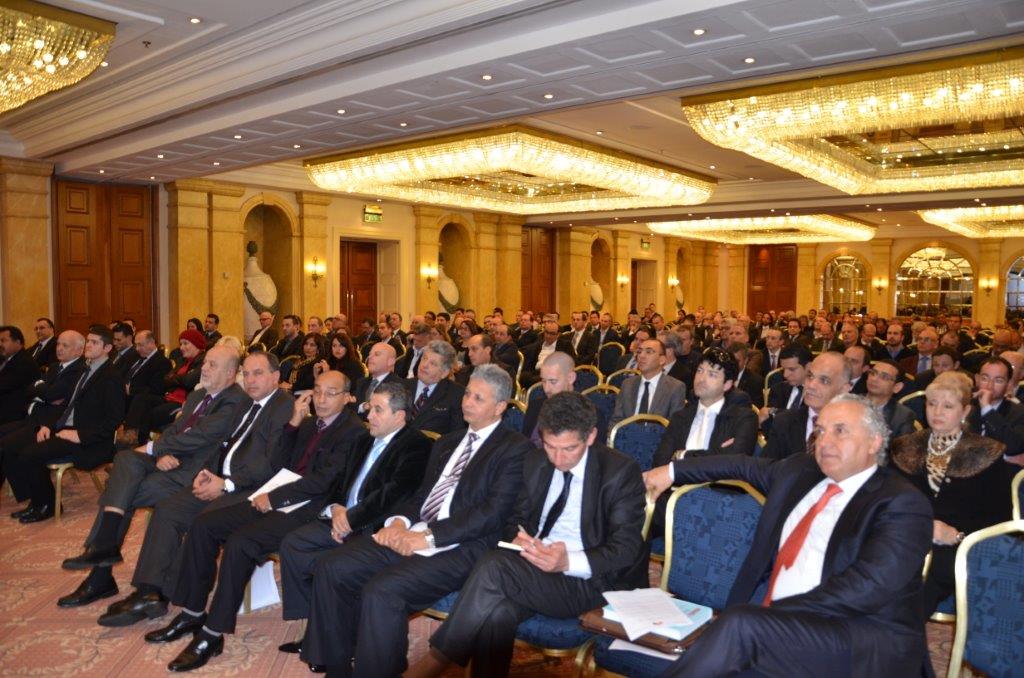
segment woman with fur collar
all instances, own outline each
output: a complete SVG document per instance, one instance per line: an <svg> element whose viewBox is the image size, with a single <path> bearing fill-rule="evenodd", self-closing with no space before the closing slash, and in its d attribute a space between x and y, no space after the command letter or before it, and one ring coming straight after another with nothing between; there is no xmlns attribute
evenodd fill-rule
<svg viewBox="0 0 1024 678"><path fill-rule="evenodd" d="M987 526L1011 519L1010 485L1014 468L1003 459L1005 446L996 440L970 432L966 424L972 397L972 384L968 377L958 372L947 372L938 376L926 389L926 416L930 428L897 438L892 445L890 464L931 500L934 514L933 558L923 591L926 615L930 615L954 591L954 560L957 547L965 535Z"/></svg>

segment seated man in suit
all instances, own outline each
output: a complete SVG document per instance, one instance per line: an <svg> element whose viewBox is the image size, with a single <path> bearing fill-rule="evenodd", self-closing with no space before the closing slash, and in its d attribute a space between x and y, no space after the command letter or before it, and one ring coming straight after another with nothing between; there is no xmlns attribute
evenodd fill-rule
<svg viewBox="0 0 1024 678"><path fill-rule="evenodd" d="M925 390L930 383L940 374L947 371L960 369L961 355L954 349L944 346L939 346L932 355L931 368L918 374L903 390L904 395ZM904 375L901 371L901 381Z"/></svg>
<svg viewBox="0 0 1024 678"><path fill-rule="evenodd" d="M369 399L376 388L382 383L391 382L405 383L403 379L393 372L396 362L396 353L392 346L383 342L379 342L373 345L367 356L366 365L369 374L357 380L353 389L351 406L365 421L369 408Z"/></svg>
<svg viewBox="0 0 1024 678"><path fill-rule="evenodd" d="M983 361L975 377L976 392L968 419L968 423L971 431L994 439L1006 445L1005 458L1016 463L1024 462L1024 405L1014 403L1007 399L1013 368L1007 361L1000 357L990 356Z"/></svg>
<svg viewBox="0 0 1024 678"><path fill-rule="evenodd" d="M613 327L613 319L611 314L607 312L603 312L600 316L600 320L596 332L598 339L598 349L606 343L615 342L620 342L619 335Z"/></svg>
<svg viewBox="0 0 1024 678"><path fill-rule="evenodd" d="M471 377L473 372L478 366L486 364L495 364L504 369L509 373L510 378L515 378L515 373L511 366L496 359L493 354L494 342L490 335L485 332L471 336L464 344L469 364L463 365L454 377L455 382L461 386L465 387Z"/></svg>
<svg viewBox="0 0 1024 678"><path fill-rule="evenodd" d="M109 355L113 347L111 332L103 325L90 327L83 350L88 366L76 384L62 413L52 426L40 426L33 442L23 447L4 450L4 472L18 501L30 500L28 508L13 514L24 524L52 518L55 512L55 491L47 465L60 458L70 458L78 468L91 469L110 460L114 452L113 434L124 415L124 394L122 376L110 362Z"/></svg>
<svg viewBox="0 0 1024 678"><path fill-rule="evenodd" d="M277 342L278 336L276 331L273 327L275 316L268 311L263 311L258 316L260 327L253 335L250 339L247 345L249 349L254 349L258 348L257 344L262 344L265 350L269 349L275 346Z"/></svg>
<svg viewBox="0 0 1024 678"><path fill-rule="evenodd" d="M895 362L899 365L901 361L914 355L914 350L907 347L904 342L904 330L902 325L896 322L892 322L888 327L886 331L886 339L884 344L881 348L876 350L873 357L876 359L889 359Z"/></svg>
<svg viewBox="0 0 1024 678"><path fill-rule="evenodd" d="M850 393L857 395L865 395L867 392L867 374L871 364L871 353L866 347L860 344L854 344L843 350L843 355L849 363L851 368L851 386Z"/></svg>
<svg viewBox="0 0 1024 678"><path fill-rule="evenodd" d="M410 327L409 337L411 337L411 344L405 354L396 363L394 369L396 374L401 378L414 378L418 375L416 369L426 346L430 342L432 334L430 326L421 322L413 322Z"/></svg>
<svg viewBox="0 0 1024 678"><path fill-rule="evenodd" d="M932 355L939 346L939 338L937 332L931 327L926 327L919 334L917 340L917 353L897 362L902 371L915 376L931 368Z"/></svg>
<svg viewBox="0 0 1024 678"><path fill-rule="evenodd" d="M780 412L775 418L762 456L768 459L782 459L791 455L804 453L813 434L816 419L822 408L838 395L849 392L850 384L850 367L841 353L830 351L817 356L807 368L803 396L803 403L798 407Z"/></svg>
<svg viewBox="0 0 1024 678"><path fill-rule="evenodd" d="M280 444L285 425L291 417L294 401L288 393L278 388L280 380L279 364L273 353L251 352L243 363L243 387L249 398L243 401L229 425L230 434L203 463L191 483L158 501L148 524L132 582L136 590L126 598L111 605L98 621L99 625L115 627L131 625L146 618L156 618L166 614L168 598L177 580L181 542L194 519L201 513L247 500L248 495L276 474L285 461Z"/></svg>
<svg viewBox="0 0 1024 678"><path fill-rule="evenodd" d="M810 352L803 344L794 342L784 347L780 353L779 363L782 370L782 380L774 384L769 390L766 405L759 410L758 417L759 423L766 434L770 432L775 416L781 411L797 408L802 404L803 396L803 387L806 376L806 367L811 361L812 357Z"/></svg>
<svg viewBox="0 0 1024 678"><path fill-rule="evenodd" d="M413 402L411 426L421 431L426 430L444 435L452 431L463 427L463 417L461 405L464 389L449 378L455 362L455 352L452 346L446 342L438 340L428 344L420 361L418 369L418 379L406 380L406 387Z"/></svg>
<svg viewBox="0 0 1024 678"><path fill-rule="evenodd" d="M645 490L637 461L597 442L595 407L579 393L557 393L545 402L539 421L545 448L529 450L524 461L523 483L515 515L505 526L505 538L523 549L519 551L496 549L486 554L475 567L446 620L430 639L432 652L406 676L438 676L451 661L463 667L472 660L472 675L491 678L508 675L518 624L537 613L556 618L573 618L604 603L602 592L646 587L648 553L641 541Z"/></svg>
<svg viewBox="0 0 1024 678"><path fill-rule="evenodd" d="M6 325L0 327L0 402L0 425L23 420L27 409L29 388L40 378L40 368L25 349L25 341L23 333L18 327Z"/></svg>
<svg viewBox="0 0 1024 678"><path fill-rule="evenodd" d="M1024 386L1021 386L1021 382L1024 377L1024 354L1019 351L1007 351L999 356L1010 363L1013 370L1007 389L1007 394L1016 397L1020 402L1024 393Z"/></svg>
<svg viewBox="0 0 1024 678"><path fill-rule="evenodd" d="M510 336L508 326L504 323L497 323L494 328L491 334L494 342L493 355L497 360L509 366L514 375L519 366L519 355L518 348Z"/></svg>
<svg viewBox="0 0 1024 678"><path fill-rule="evenodd" d="M524 385L531 385L539 380L539 369L548 356L557 351L565 353L576 359L576 355L569 337L561 334L558 322L552 317L548 317L543 324L543 332L536 341L523 349L524 363L521 379Z"/></svg>
<svg viewBox="0 0 1024 678"><path fill-rule="evenodd" d="M903 389L902 376L896 363L890 360L876 360L870 366L867 376L867 398L881 413L891 433L892 439L915 432L914 422L915 416L913 411L898 402L898 395Z"/></svg>
<svg viewBox="0 0 1024 678"><path fill-rule="evenodd" d="M633 338L629 344L627 352L621 357L617 366L616 370L627 369L638 369L638 356L643 343L651 339L654 335L653 330L647 326L641 326L633 333Z"/></svg>
<svg viewBox="0 0 1024 678"><path fill-rule="evenodd" d="M38 341L28 349L29 353L41 370L45 369L53 362L57 360L56 353L56 342L54 341L55 329L53 321L46 317L41 317L36 320L34 327L34 331Z"/></svg>
<svg viewBox="0 0 1024 678"><path fill-rule="evenodd" d="M182 413L155 442L151 441L133 450L125 448L117 453L107 484L99 499L99 512L86 539L83 554L65 560L61 566L70 570L90 569L90 573L72 593L58 600L59 607L77 607L118 594L118 589L111 572L112 566L123 561L120 548L136 508L153 506L190 484L208 459L231 434L230 427L247 396L235 382L239 360L238 353L224 345L209 350L202 368L200 387L190 393L182 409Z"/></svg>
<svg viewBox="0 0 1024 678"><path fill-rule="evenodd" d="M748 368L749 357L760 352L751 351L746 344L738 342L731 342L724 349L733 356L738 367L739 372L734 381L737 394L741 393L746 394L752 406L759 408L764 405L764 377L759 373Z"/></svg>
<svg viewBox="0 0 1024 678"><path fill-rule="evenodd" d="M764 347L761 351L762 355L762 363L765 375L773 371L781 366L780 362L781 352L784 346L782 332L779 328L770 328L764 331L763 337L764 343Z"/></svg>
<svg viewBox="0 0 1024 678"><path fill-rule="evenodd" d="M112 328L114 347L110 356L111 362L119 371L125 380L128 372L137 361L139 357L134 345L135 331L131 325L122 322L114 324Z"/></svg>
<svg viewBox="0 0 1024 678"><path fill-rule="evenodd" d="M920 605L922 563L931 546L934 519L927 499L893 471L880 465L890 432L876 409L859 396L843 395L822 409L815 427L817 441L812 455L796 455L778 462L733 455L677 461L644 474L648 489L657 495L672 485L728 479L744 479L767 497L750 548L728 598L727 607L665 675L678 676L718 676L739 674L821 676L841 673L857 676L919 676L928 656Z"/></svg>
<svg viewBox="0 0 1024 678"><path fill-rule="evenodd" d="M658 340L662 342L665 349L666 361L662 369L664 373L684 383L689 391L692 385L693 376L692 371L692 366L689 360L683 357L684 348L682 338L676 330L666 329L657 333Z"/></svg>
<svg viewBox="0 0 1024 678"><path fill-rule="evenodd" d="M649 339L641 344L637 354L637 363L640 374L631 376L624 381L620 392L617 396L613 413L609 421L609 429L625 418L638 414L654 414L668 418L685 404L685 386L679 381L670 376L663 374L662 370L665 360L664 347L658 339Z"/></svg>
<svg viewBox="0 0 1024 678"><path fill-rule="evenodd" d="M126 414L123 431L118 434L118 444L125 446L134 446L139 444L138 435L139 417L141 412L163 403L166 390L165 378L172 369L171 362L159 349L153 334L150 330L142 330L135 334L135 348L138 358L125 374ZM132 407L134 401L139 401L139 405Z"/></svg>
<svg viewBox="0 0 1024 678"><path fill-rule="evenodd" d="M571 313L571 330L569 336L575 355L577 365L593 365L596 359L598 347L598 336L587 325L587 315L582 312L576 311Z"/></svg>
<svg viewBox="0 0 1024 678"><path fill-rule="evenodd" d="M281 361L290 356L302 356L302 347L304 336L302 329L303 324L301 318L296 315L289 314L284 317L282 323L282 337L269 351Z"/></svg>
<svg viewBox="0 0 1024 678"><path fill-rule="evenodd" d="M496 544L512 514L523 483L523 457L532 446L526 438L502 425L501 418L513 387L507 373L499 367L486 365L477 370L465 391L462 408L468 427L443 437L435 443L421 485L374 536L358 536L317 560L313 576L312 608L302 649L303 659L314 664L327 665L332 675L395 676L405 670L409 614L427 607L461 587L479 558Z"/></svg>
<svg viewBox="0 0 1024 678"><path fill-rule="evenodd" d="M541 395L530 397L523 421L523 435L527 436L535 446L540 447L541 443L540 432L538 427L539 415L545 401L556 394L567 391L573 391L576 378L575 365L573 358L568 354L560 352L554 352L545 362L540 371Z"/></svg>
<svg viewBox="0 0 1024 678"><path fill-rule="evenodd" d="M223 335L219 331L219 327L220 319L218 314L210 313L205 316L203 333L208 346L214 346L220 340Z"/></svg>
<svg viewBox="0 0 1024 678"><path fill-rule="evenodd" d="M292 482L244 501L200 514L191 525L184 543L183 563L170 601L183 609L168 626L146 634L146 642L171 642L188 634L194 634L192 640L168 666L169 671L182 672L201 667L224 647L223 633L234 633L237 611L243 602L246 586L260 560L278 549L283 538L290 532L317 518L324 506L337 476L344 471L351 455L367 435L359 418L345 407L349 388L348 378L340 372L328 371L318 376L312 390L298 397L281 440L282 452L288 461L286 467L300 477ZM217 587L207 615L207 601L216 581ZM309 417L311 401L317 414ZM223 545L223 554L218 565L218 553ZM298 505L291 513L282 509Z"/></svg>

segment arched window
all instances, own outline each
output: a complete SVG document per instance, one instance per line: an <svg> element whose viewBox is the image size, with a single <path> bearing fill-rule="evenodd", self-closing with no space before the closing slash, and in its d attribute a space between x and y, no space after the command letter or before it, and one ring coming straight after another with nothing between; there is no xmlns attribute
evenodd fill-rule
<svg viewBox="0 0 1024 678"><path fill-rule="evenodd" d="M934 315L941 311L948 312L958 312L967 317L972 315L973 271L970 263L958 253L943 247L927 247L910 254L900 265L897 273L896 292L897 314L902 315L922 314Z"/></svg>
<svg viewBox="0 0 1024 678"><path fill-rule="evenodd" d="M1024 313L1024 255L1014 261L1006 275L1006 313L1014 312L1018 314Z"/></svg>
<svg viewBox="0 0 1024 678"><path fill-rule="evenodd" d="M849 255L839 255L830 260L826 265L823 277L823 290L822 307L832 312L844 313L851 311L856 312L866 305L868 282L866 268L863 262L855 256Z"/></svg>

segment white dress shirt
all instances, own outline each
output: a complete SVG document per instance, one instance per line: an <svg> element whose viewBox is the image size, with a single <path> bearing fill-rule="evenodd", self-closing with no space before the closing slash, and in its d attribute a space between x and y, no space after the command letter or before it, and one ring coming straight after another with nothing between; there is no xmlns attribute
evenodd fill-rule
<svg viewBox="0 0 1024 678"><path fill-rule="evenodd" d="M363 463L358 475L353 482L347 497L346 506L349 510L358 503L359 492L374 465L400 429L396 430L381 438L375 440Z"/></svg>
<svg viewBox="0 0 1024 678"><path fill-rule="evenodd" d="M564 507L548 535L543 541L549 545L556 542L564 542L568 557L568 568L564 575L585 579L589 579L592 573L582 542L582 504L585 473L589 451L589 447L580 460L571 470L571 483L569 493ZM538 525L539 530L544 525L548 514L562 491L564 484L564 474L555 468L548 490Z"/></svg>
<svg viewBox="0 0 1024 678"><path fill-rule="evenodd" d="M818 586L821 582L826 551L834 529L843 511L863 484L875 473L878 467L874 465L838 483L842 491L831 499L814 519L807 536L791 568L779 570L771 597L773 601L804 593ZM779 543L780 549L800 521L825 493L829 484L836 482L829 478L824 478L809 491L793 509L785 521Z"/></svg>
<svg viewBox="0 0 1024 678"><path fill-rule="evenodd" d="M634 415L639 413L640 406L644 391L644 384L649 381L648 414L653 407L653 403L658 384L663 373L659 371L652 377L648 379L641 375L637 393L637 398L634 409Z"/></svg>
<svg viewBox="0 0 1024 678"><path fill-rule="evenodd" d="M707 407L699 403L696 414L690 428L685 447L686 450L704 450L708 449L711 435L717 418L724 406L725 398L723 397L713 404Z"/></svg>
<svg viewBox="0 0 1024 678"><path fill-rule="evenodd" d="M543 342L539 351L536 363L536 369L539 369L542 365L545 359L555 351L557 347L557 340L549 344Z"/></svg>
<svg viewBox="0 0 1024 678"><path fill-rule="evenodd" d="M260 415L264 413L268 401L273 397L277 391L276 389L267 396L253 404L259 404L260 408L257 414L253 419L245 433L239 437L226 456L221 470L227 492L232 492L236 489L233 482L229 477L231 474L231 463L233 456L241 444L245 441L258 420ZM233 436L238 429L232 432ZM246 410L251 409L252 405ZM243 424L239 423L239 427Z"/></svg>
<svg viewBox="0 0 1024 678"><path fill-rule="evenodd" d="M423 349L419 349L413 348L413 353L406 376L408 378L416 378L416 370L418 367L418 362Z"/></svg>

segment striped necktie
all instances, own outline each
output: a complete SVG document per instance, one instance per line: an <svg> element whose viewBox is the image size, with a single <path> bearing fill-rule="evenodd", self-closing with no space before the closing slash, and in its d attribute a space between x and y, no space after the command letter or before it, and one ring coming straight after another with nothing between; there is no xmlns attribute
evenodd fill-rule
<svg viewBox="0 0 1024 678"><path fill-rule="evenodd" d="M450 474L441 477L428 496L421 509L421 520L426 523L430 523L437 518L444 501L448 494L458 483L462 474L470 459L473 452L473 447L479 436L475 433L469 432L465 447Z"/></svg>

